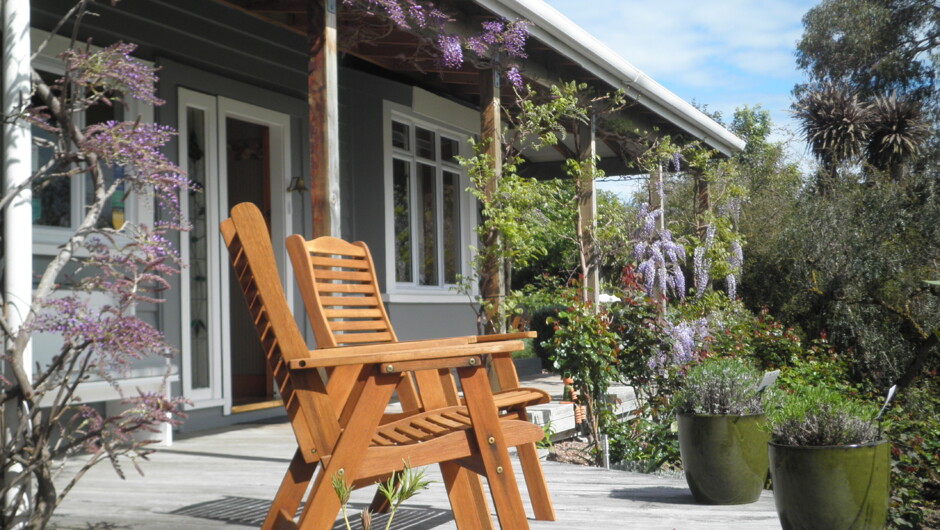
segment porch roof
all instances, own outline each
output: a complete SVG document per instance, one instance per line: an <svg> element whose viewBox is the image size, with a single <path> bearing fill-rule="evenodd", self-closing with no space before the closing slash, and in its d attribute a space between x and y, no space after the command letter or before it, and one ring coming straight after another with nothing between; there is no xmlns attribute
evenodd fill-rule
<svg viewBox="0 0 940 530"><path fill-rule="evenodd" d="M560 81L586 82L600 91L622 89L634 103L624 112L641 130L652 131L654 127L663 133L681 137L698 139L726 156L744 148L744 142L700 111L655 81L542 0L475 0L471 2L439 1L459 20L453 29L469 33L479 31L479 22L496 18L523 19L530 22L530 38L526 48L529 57L521 62L523 76L529 82L543 86ZM375 17L354 16L339 10L338 45L343 53L392 73L418 85L479 106L479 69L468 61L459 69L443 69L438 66L433 44L424 37L395 27ZM306 0L215 0L235 7L302 35L307 31ZM623 162L625 154L637 155L640 145L598 142L598 155L619 167L610 169L633 172ZM529 159L533 162L548 162L562 159L559 154L547 149L539 156ZM511 88L503 86L503 99L511 98Z"/></svg>

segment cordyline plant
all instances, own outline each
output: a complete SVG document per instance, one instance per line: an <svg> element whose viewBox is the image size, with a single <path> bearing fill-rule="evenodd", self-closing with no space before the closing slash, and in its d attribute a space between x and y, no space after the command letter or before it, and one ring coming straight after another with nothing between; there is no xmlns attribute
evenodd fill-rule
<svg viewBox="0 0 940 530"><path fill-rule="evenodd" d="M1 526L42 528L77 481L95 464L108 459L123 478L119 457L128 457L135 465L151 451L134 434L159 431L160 426L179 422L181 399L169 399L164 392L149 393L121 388L120 382L136 360L149 356L168 356L171 351L160 332L134 315L137 303L159 303L159 293L168 288L167 277L178 272L179 259L166 237L168 231L182 228L178 205L178 193L191 185L182 171L159 152L174 132L164 127L132 121L111 121L80 126L84 112L97 105L122 105L127 97L151 104L163 103L155 96L155 70L129 57L135 46L121 43L97 51L75 42L62 56L65 75L49 84L35 71L31 72L36 104L4 119L20 121L47 132L33 141L47 161L22 186L0 198L0 209L10 208L17 193L30 188L37 192L57 182L83 179L91 189L80 206L81 220L41 273L20 326L0 315L5 344L3 355L2 402L5 422L2 444L3 485L0 494L7 501ZM127 222L113 227L101 222L102 213L113 195L152 194L169 220L150 227ZM80 400L81 384L93 380L108 382L120 396L124 411L110 416ZM39 332L59 336L63 343L55 355L36 355L41 361L27 367L27 344ZM65 457L81 455L84 461L71 476L63 476ZM81 0L65 18L76 17L75 27L88 10L89 0ZM106 177L106 167L114 168L114 178ZM6 259L30 259L28 254ZM104 305L91 301L106 298Z"/></svg>

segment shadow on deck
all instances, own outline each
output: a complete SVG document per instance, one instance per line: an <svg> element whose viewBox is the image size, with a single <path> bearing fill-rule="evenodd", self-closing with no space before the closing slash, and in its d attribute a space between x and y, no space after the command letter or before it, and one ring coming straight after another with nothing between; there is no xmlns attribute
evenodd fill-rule
<svg viewBox="0 0 940 530"><path fill-rule="evenodd" d="M186 506L172 512L171 514L198 518L232 524L260 527L264 520L271 501L251 498L226 496L222 498ZM394 516L394 528L402 530L431 530L453 519L449 511L425 506L413 505L408 507L402 506ZM348 507L350 526L353 530L362 530L362 525L359 515L362 510L368 507L368 503L350 503ZM388 518L387 514L372 516L373 528L384 528ZM343 530L347 527L342 521L338 521L333 530Z"/></svg>

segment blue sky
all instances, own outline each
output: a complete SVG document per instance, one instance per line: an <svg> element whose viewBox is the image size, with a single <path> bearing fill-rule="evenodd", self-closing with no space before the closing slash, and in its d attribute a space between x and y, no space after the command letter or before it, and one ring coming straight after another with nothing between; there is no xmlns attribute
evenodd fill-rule
<svg viewBox="0 0 940 530"><path fill-rule="evenodd" d="M707 104L709 109L721 111L728 121L738 106L759 104L770 112L775 124L794 130L788 111L791 102L790 91L803 77L796 67L794 51L802 32L801 16L819 0L544 0L550 5L592 34L624 58L683 99ZM783 140L783 132L774 136Z"/></svg>

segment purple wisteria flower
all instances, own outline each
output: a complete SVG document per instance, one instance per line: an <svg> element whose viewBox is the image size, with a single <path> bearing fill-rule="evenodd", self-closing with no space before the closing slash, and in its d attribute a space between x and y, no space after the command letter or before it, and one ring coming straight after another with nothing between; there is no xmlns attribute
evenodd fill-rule
<svg viewBox="0 0 940 530"><path fill-rule="evenodd" d="M524 82L520 72L517 66L511 66L505 73L507 78L516 90L520 90L524 87Z"/></svg>
<svg viewBox="0 0 940 530"><path fill-rule="evenodd" d="M656 229L656 221L662 214L661 208L650 211L648 203L640 206L639 214L641 226L639 233L639 239L634 245L634 258L639 262L636 272L642 276L644 289L649 297L654 297L658 294L665 297L670 289L681 299L685 297L685 280L681 267L686 258L684 246L677 242L673 241L671 232L667 229Z"/></svg>
<svg viewBox="0 0 940 530"><path fill-rule="evenodd" d="M648 365L651 369L663 370L670 365L681 366L695 359L702 348L702 341L709 335L707 319L703 318L690 321L681 321L674 324L666 319L662 328L665 336L665 342L669 350L651 358Z"/></svg>
<svg viewBox="0 0 940 530"><path fill-rule="evenodd" d="M129 56L136 48L136 44L118 43L94 52L86 50L70 49L63 54L67 67L73 73L72 82L103 98L111 97L108 93L117 92L154 105L160 105L164 102L155 96L156 70Z"/></svg>
<svg viewBox="0 0 940 530"><path fill-rule="evenodd" d="M142 192L149 188L153 190L159 203L168 210L175 219L179 219L180 214L179 201L179 191L186 189L191 189L192 185L185 173L162 154L160 149L177 133L171 128L154 124L142 124L135 122L118 122L113 120L89 126L85 131L85 138L79 147L98 156L99 160L109 165L125 167L124 179L134 191Z"/></svg>
<svg viewBox="0 0 940 530"><path fill-rule="evenodd" d="M459 68L463 63L463 51L459 36L442 34L438 36L437 45L441 52L441 56L440 60L445 67L453 69Z"/></svg>
<svg viewBox="0 0 940 530"><path fill-rule="evenodd" d="M709 281L709 271L711 267L711 259L705 259L705 247L700 246L695 248L693 255L693 270L695 282L696 298L701 298L707 288Z"/></svg>
<svg viewBox="0 0 940 530"><path fill-rule="evenodd" d="M736 279L734 274L728 274L725 279L726 281L727 294L729 299L732 300L736 299Z"/></svg>

